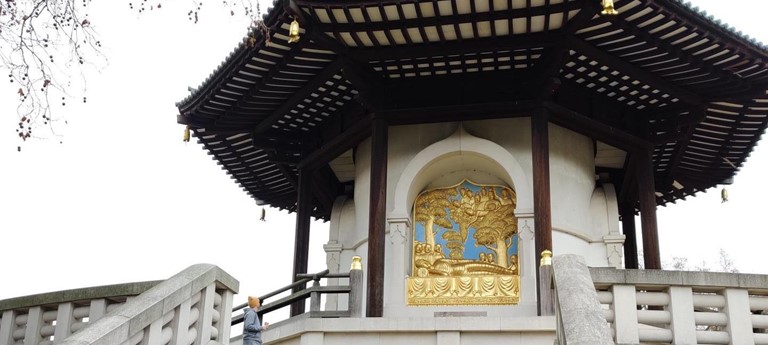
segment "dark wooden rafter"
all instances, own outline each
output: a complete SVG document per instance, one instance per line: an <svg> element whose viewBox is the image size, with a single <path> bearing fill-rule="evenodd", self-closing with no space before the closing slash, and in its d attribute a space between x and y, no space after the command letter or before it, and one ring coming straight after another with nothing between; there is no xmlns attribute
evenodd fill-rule
<svg viewBox="0 0 768 345"><path fill-rule="evenodd" d="M303 47L307 45L307 41L300 42L291 46L292 49L285 53L276 66L272 66L266 74L254 80L255 84L249 86L250 90L241 94L240 96L228 94L228 98L237 99L234 101L218 100L221 104L217 105L223 110L213 123L221 122L229 116L243 108L248 108L248 103L252 97L258 96L261 91L261 86L267 85L274 82L274 78L276 77L286 69L290 68L289 65L295 62L293 58L301 52ZM252 63L252 61L246 60L246 63ZM235 71L238 71L243 68L239 68ZM222 104L229 104L226 107Z"/></svg>
<svg viewBox="0 0 768 345"><path fill-rule="evenodd" d="M282 103L282 105L273 111L258 124L253 130L254 133L263 133L270 129L276 122L287 114L290 110L316 90L341 69L341 60L337 58L316 75L299 90Z"/></svg>
<svg viewBox="0 0 768 345"><path fill-rule="evenodd" d="M638 0L642 3L647 4L652 4L659 7L663 7L669 10L673 17L692 23L697 26L710 29L709 33L712 37L716 37L718 44L739 54L745 56L759 56L763 63L768 63L768 53L766 50L757 48L752 44L747 43L746 40L738 40L734 38L734 33L720 25L714 23L710 20L699 14L693 13L689 7L682 2L662 0ZM764 67L768 68L768 64Z"/></svg>
<svg viewBox="0 0 768 345"><path fill-rule="evenodd" d="M366 22L362 23L353 22L345 23L317 23L316 28L323 32L353 32L382 31L444 25L455 25L485 21L493 21L505 19L524 18L547 15L551 13L566 13L570 11L579 9L580 3L567 1L557 4L551 4L547 6L540 6L502 11L459 14L457 9L453 9L454 14L447 17L440 16L406 19L400 14L401 18L396 21ZM302 6L313 8L321 7L326 9L330 13L330 9L336 7L326 4L315 6L308 4L304 1L295 1ZM334 16L329 16L332 21ZM455 7L455 2L451 2ZM381 15L385 15L383 10Z"/></svg>
<svg viewBox="0 0 768 345"><path fill-rule="evenodd" d="M561 106L552 102L545 101L541 105L550 111L550 121L560 126L577 132L615 147L629 152L633 152L650 150L654 145L644 139L614 127L610 126Z"/></svg>
<svg viewBox="0 0 768 345"><path fill-rule="evenodd" d="M369 114L361 118L342 131L339 135L324 143L318 148L314 150L300 161L298 165L299 169L314 169L319 167L345 152L358 144L371 135L371 125L373 117Z"/></svg>
<svg viewBox="0 0 768 345"><path fill-rule="evenodd" d="M543 84L537 93L539 99L548 99L553 90L553 80L558 74L563 65L567 61L568 51L568 42L564 37L573 37L573 34L587 24L598 11L599 7L597 2L588 0L583 0L579 2L580 11L574 17L567 20L561 31L562 39L555 45L545 48L541 58L538 63L534 65L534 75L539 75L540 80ZM565 13L563 21L565 17L569 14Z"/></svg>
<svg viewBox="0 0 768 345"><path fill-rule="evenodd" d="M672 157L669 163L669 170L667 176L672 179L676 177L678 170L680 161L686 150L697 125L701 123L706 118L707 110L705 105L700 105L691 110L692 118L692 123L688 124L688 126L681 130L681 135L678 140Z"/></svg>
<svg viewBox="0 0 768 345"><path fill-rule="evenodd" d="M386 46L364 47L350 51L349 56L358 61L371 61L413 59L424 57L464 54L474 54L487 51L510 50L552 46L562 42L564 36L558 32L540 32L518 37L487 37L461 42L456 41L434 42L427 42L411 46Z"/></svg>
<svg viewBox="0 0 768 345"><path fill-rule="evenodd" d="M400 125L444 122L465 121L469 115L474 120L517 117L525 117L530 116L530 112L540 103L532 101L522 100L524 101L497 102L474 104L411 108L391 109L387 109L377 112L377 116L385 119L392 125Z"/></svg>
<svg viewBox="0 0 768 345"><path fill-rule="evenodd" d="M206 149L210 155L213 155L213 159L218 161L222 165L224 169L227 169L233 165L232 163L242 164L243 160L239 159L232 162L226 162L222 161L222 158L215 154L216 150L214 149L220 147L225 147L227 150L232 151L234 150L231 143L225 138L216 137L215 140L220 142L214 146L208 141L202 139L202 136L209 135L204 133L198 134L194 129L195 133L195 136L199 138L198 143L202 144ZM230 176L237 181L237 183L241 185L244 190L249 191L249 189L244 187L246 183L251 181L245 181L241 176L230 173ZM265 186L259 179L254 182L261 188L266 190Z"/></svg>
<svg viewBox="0 0 768 345"><path fill-rule="evenodd" d="M605 52L578 38L569 39L569 47L576 51L624 73L630 77L676 97L681 101L688 104L696 105L704 102L702 96L675 85L667 81L645 71L638 67L615 56Z"/></svg>
<svg viewBox="0 0 768 345"><path fill-rule="evenodd" d="M716 77L719 84L732 84L731 87L735 87L740 89L749 88L748 83L726 69L715 69L712 65L707 63L681 48L682 45L674 45L666 44L659 38L649 33L646 29L642 29L627 23L624 19L612 21L612 24L617 26L622 30L644 41L653 46L660 47L664 47L664 50L669 56L674 57L688 66L698 69L710 75L708 78ZM704 33L695 39L700 40L706 38L710 38ZM676 37L671 37L670 40L674 41ZM688 31L684 33L688 35L692 33ZM688 83L694 80L687 80ZM653 13L659 13L658 10ZM620 18L623 15L619 14ZM702 33L697 31L695 33Z"/></svg>
<svg viewBox="0 0 768 345"><path fill-rule="evenodd" d="M216 71L215 76L209 80L198 90L194 94L192 98L187 100L179 105L180 114L177 118L178 122L184 124L194 124L202 128L202 124L199 124L188 116L189 112L194 110L211 95L212 89L218 87L226 82L231 82L231 76L251 61L251 56L250 49L244 49L242 45L236 56L229 58L233 63L228 64L229 68L222 70ZM276 32L281 24L280 18L281 8L275 8L267 14L267 18L264 21L270 32ZM266 38L259 30L254 30L250 33L255 36L255 45L259 46L265 42Z"/></svg>

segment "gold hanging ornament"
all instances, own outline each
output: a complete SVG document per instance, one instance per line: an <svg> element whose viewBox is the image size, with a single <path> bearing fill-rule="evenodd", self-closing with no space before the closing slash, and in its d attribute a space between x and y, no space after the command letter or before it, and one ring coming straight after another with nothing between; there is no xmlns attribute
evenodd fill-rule
<svg viewBox="0 0 768 345"><path fill-rule="evenodd" d="M614 1L612 0L602 0L603 9L601 12L602 15L613 16L618 15L618 11L615 10L614 5Z"/></svg>
<svg viewBox="0 0 768 345"><path fill-rule="evenodd" d="M724 203L728 201L728 194L727 190L723 187L721 191L721 203Z"/></svg>
<svg viewBox="0 0 768 345"><path fill-rule="evenodd" d="M184 131L183 137L183 141L185 142L189 142L190 140L190 130L189 126L187 126Z"/></svg>
<svg viewBox="0 0 768 345"><path fill-rule="evenodd" d="M290 25L289 32L289 36L288 43L295 43L299 41L300 39L300 27L298 21L297 21L294 16L294 19Z"/></svg>

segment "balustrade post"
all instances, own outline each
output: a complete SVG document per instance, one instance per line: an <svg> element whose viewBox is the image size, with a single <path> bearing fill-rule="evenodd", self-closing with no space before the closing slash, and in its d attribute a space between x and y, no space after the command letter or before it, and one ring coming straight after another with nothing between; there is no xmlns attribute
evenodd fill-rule
<svg viewBox="0 0 768 345"><path fill-rule="evenodd" d="M107 311L106 300L104 299L96 299L91 301L89 311L88 319L88 323L91 324L99 319L105 315Z"/></svg>
<svg viewBox="0 0 768 345"><path fill-rule="evenodd" d="M731 338L730 344L749 345L755 345L753 336L751 314L749 303L749 298L747 290L743 289L726 288L724 292L726 303L724 310L728 320L725 331L729 333Z"/></svg>
<svg viewBox="0 0 768 345"><path fill-rule="evenodd" d="M540 316L549 316L554 315L553 290L552 289L552 251L546 250L541 253L541 257L539 271L540 276L539 287L539 294L540 298L539 303L540 308L539 313Z"/></svg>
<svg viewBox="0 0 768 345"><path fill-rule="evenodd" d="M0 321L0 345L9 345L13 344L13 337L12 339L14 324L15 314L13 310L7 310L2 313L2 318Z"/></svg>
<svg viewBox="0 0 768 345"><path fill-rule="evenodd" d="M172 322L171 327L173 334L170 343L172 345L187 345L187 335L189 331L190 319L190 312L192 304L191 298L190 298L180 304L176 309L176 314Z"/></svg>
<svg viewBox="0 0 768 345"><path fill-rule="evenodd" d="M218 325L218 337L217 341L222 344L226 344L229 342L231 331L232 314L233 304L233 292L228 289L221 292L221 299L222 299L219 312L220 318Z"/></svg>
<svg viewBox="0 0 768 345"><path fill-rule="evenodd" d="M617 344L639 344L639 333L637 312L636 291L635 286L631 285L612 285L613 300L611 307L614 314L614 319L613 326L615 334L615 339Z"/></svg>
<svg viewBox="0 0 768 345"><path fill-rule="evenodd" d="M163 316L151 323L147 332L140 343L140 345L162 344L162 340Z"/></svg>
<svg viewBox="0 0 768 345"><path fill-rule="evenodd" d="M352 264L349 272L350 278L349 277L350 289L348 307L350 313L350 317L358 318L362 316L363 279L362 260L360 256L354 256L352 259Z"/></svg>
<svg viewBox="0 0 768 345"><path fill-rule="evenodd" d="M71 326L74 321L73 312L74 308L73 303L69 302L59 304L57 311L56 323L55 327L54 336L54 344L58 344L71 334Z"/></svg>
<svg viewBox="0 0 768 345"><path fill-rule="evenodd" d="M201 293L201 299L198 304L199 313L198 320L198 328L196 344L206 345L210 341L211 337L212 317L213 317L212 312L214 306L215 290L215 283L212 283L205 288Z"/></svg>
<svg viewBox="0 0 768 345"><path fill-rule="evenodd" d="M671 315L671 320L670 327L673 333L673 338L676 344L697 344L696 328L693 301L693 295L692 288L687 286L671 286L668 291L670 298L670 302L668 309Z"/></svg>
<svg viewBox="0 0 768 345"><path fill-rule="evenodd" d="M310 312L316 312L320 311L321 297L321 293L317 291L314 291L310 293ZM319 277L315 276L314 278L313 276L313 288L316 288L320 287L319 281Z"/></svg>
<svg viewBox="0 0 768 345"><path fill-rule="evenodd" d="M38 306L29 308L27 321L26 326L26 331L24 341L24 345L37 345L41 342L42 338L40 332L42 324L42 308Z"/></svg>

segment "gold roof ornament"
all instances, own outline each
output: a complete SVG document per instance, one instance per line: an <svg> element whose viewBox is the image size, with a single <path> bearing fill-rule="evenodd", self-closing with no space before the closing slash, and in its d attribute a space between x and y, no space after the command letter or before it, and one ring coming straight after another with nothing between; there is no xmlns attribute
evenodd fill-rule
<svg viewBox="0 0 768 345"><path fill-rule="evenodd" d="M300 27L298 21L294 18L289 29L289 36L288 43L295 43L299 41L300 39Z"/></svg>
<svg viewBox="0 0 768 345"><path fill-rule="evenodd" d="M552 252L549 250L545 250L541 252L540 266L551 266L552 264Z"/></svg>
<svg viewBox="0 0 768 345"><path fill-rule="evenodd" d="M349 269L354 270L362 270L362 258L359 256L353 256L352 261L351 268Z"/></svg>
<svg viewBox="0 0 768 345"><path fill-rule="evenodd" d="M603 9L601 12L602 15L607 16L613 16L618 15L619 12L615 10L614 5L614 1L612 0L602 0L602 3Z"/></svg>
<svg viewBox="0 0 768 345"><path fill-rule="evenodd" d="M190 141L190 137L191 135L189 126L186 126L184 131L183 138L183 142L188 142Z"/></svg>

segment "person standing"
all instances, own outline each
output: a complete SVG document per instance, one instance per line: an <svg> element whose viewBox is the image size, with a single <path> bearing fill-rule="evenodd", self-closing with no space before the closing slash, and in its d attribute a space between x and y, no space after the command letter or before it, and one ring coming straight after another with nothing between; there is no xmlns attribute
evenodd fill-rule
<svg viewBox="0 0 768 345"><path fill-rule="evenodd" d="M270 323L266 322L262 326L257 313L257 310L260 306L260 301L257 297L249 296L248 299L248 306L250 307L244 309L244 320L243 341L243 345L261 345L262 343L261 335L262 331L268 329Z"/></svg>

